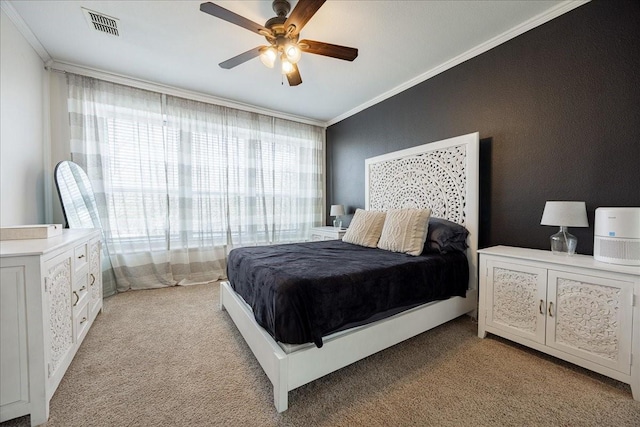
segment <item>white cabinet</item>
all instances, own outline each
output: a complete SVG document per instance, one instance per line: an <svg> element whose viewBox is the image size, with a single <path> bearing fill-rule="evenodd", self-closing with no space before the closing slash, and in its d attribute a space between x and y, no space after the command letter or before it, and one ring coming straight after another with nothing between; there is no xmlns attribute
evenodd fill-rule
<svg viewBox="0 0 640 427"><path fill-rule="evenodd" d="M490 332L627 383L631 384L635 400L640 400L640 310L636 303L640 290L640 268L601 263L586 255L563 256L555 255L548 251L499 246L480 250L480 286L478 334L482 339ZM634 354L637 362L632 363Z"/></svg>
<svg viewBox="0 0 640 427"><path fill-rule="evenodd" d="M99 231L91 229L81 230L64 230L62 235L45 239L13 240L0 242L0 293L1 301L0 361L2 381L0 387L0 422L30 414L32 426L47 422L49 411L49 402L98 312L102 309L102 290L100 260L101 244Z"/></svg>
<svg viewBox="0 0 640 427"><path fill-rule="evenodd" d="M346 232L346 229L329 226L324 226L320 227L312 227L311 231L310 240L312 241L327 240L331 240L342 239L342 238Z"/></svg>

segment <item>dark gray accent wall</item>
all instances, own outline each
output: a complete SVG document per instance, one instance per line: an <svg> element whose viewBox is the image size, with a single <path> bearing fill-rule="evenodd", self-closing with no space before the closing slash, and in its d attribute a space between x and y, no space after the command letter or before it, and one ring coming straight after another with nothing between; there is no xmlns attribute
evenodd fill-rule
<svg viewBox="0 0 640 427"><path fill-rule="evenodd" d="M571 228L579 240L577 252L592 255L594 209L600 206L640 206L640 1L596 1L584 5L336 124L327 128L327 204L344 204L351 215L358 207L364 208L364 160L369 157L477 131L481 139L480 248L500 244L545 249L549 248L549 237L556 228L539 225L546 200L586 200L590 228Z"/></svg>

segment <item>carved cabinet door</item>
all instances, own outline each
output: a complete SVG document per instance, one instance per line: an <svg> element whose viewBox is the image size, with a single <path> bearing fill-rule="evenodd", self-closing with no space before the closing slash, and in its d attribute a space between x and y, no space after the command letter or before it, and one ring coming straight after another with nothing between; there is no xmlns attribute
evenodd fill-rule
<svg viewBox="0 0 640 427"><path fill-rule="evenodd" d="M547 324L547 345L551 347L630 375L630 367L632 327L632 311L633 283L601 277L574 274L565 272L550 270L548 291L549 301Z"/></svg>
<svg viewBox="0 0 640 427"><path fill-rule="evenodd" d="M543 344L545 340L546 282L547 269L525 264L508 263L495 260L488 260L486 300L487 309L486 318L487 325L500 329L511 334Z"/></svg>
<svg viewBox="0 0 640 427"><path fill-rule="evenodd" d="M73 255L72 251L68 251L50 260L45 263L45 291L49 318L44 321L48 331L44 333L48 338L48 358L47 363L48 377L51 378L58 373L58 368L65 364L67 356L73 347L72 306L71 298L72 290L72 261Z"/></svg>

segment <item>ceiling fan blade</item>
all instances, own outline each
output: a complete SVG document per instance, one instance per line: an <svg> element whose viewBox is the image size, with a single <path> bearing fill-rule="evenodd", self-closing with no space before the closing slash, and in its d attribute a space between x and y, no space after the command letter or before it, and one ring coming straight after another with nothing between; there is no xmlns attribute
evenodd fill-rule
<svg viewBox="0 0 640 427"><path fill-rule="evenodd" d="M297 64L293 64L294 69L291 73L287 74L287 78L290 86L296 86L302 83L302 81Z"/></svg>
<svg viewBox="0 0 640 427"><path fill-rule="evenodd" d="M297 35L311 18L325 2L327 0L299 0L295 7L285 22L284 27L286 30L291 25L295 25L295 29L292 32L293 35Z"/></svg>
<svg viewBox="0 0 640 427"><path fill-rule="evenodd" d="M200 5L200 10L206 13L249 30L263 36L265 31L270 34L272 32L263 26L239 15L222 7L210 2L205 2Z"/></svg>
<svg viewBox="0 0 640 427"><path fill-rule="evenodd" d="M260 46L255 48L254 48L238 55L227 60L219 64L220 67L226 69L230 69L239 65L243 63L260 55L260 50L265 46Z"/></svg>
<svg viewBox="0 0 640 427"><path fill-rule="evenodd" d="M298 43L301 50L304 52L326 56L349 61L353 61L358 55L358 49L332 44L310 40L302 40Z"/></svg>

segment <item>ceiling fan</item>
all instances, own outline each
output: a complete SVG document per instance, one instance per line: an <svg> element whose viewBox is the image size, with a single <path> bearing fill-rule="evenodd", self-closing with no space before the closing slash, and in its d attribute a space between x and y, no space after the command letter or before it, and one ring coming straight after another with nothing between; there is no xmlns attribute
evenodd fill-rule
<svg viewBox="0 0 640 427"><path fill-rule="evenodd" d="M269 44L268 46L259 46L220 63L219 66L226 69L230 69L258 56L266 67L273 68L277 58L280 57L282 69L282 73L286 75L290 86L296 86L302 83L301 77L297 64L303 52L321 55L349 61L353 61L358 56L358 49L310 40L299 40L300 32L305 25L325 2L327 0L299 0L289 17L286 16L292 8L288 0L273 0L272 7L277 16L267 20L263 26L213 3L207 2L200 4L200 10L211 15L247 29L265 37Z"/></svg>

